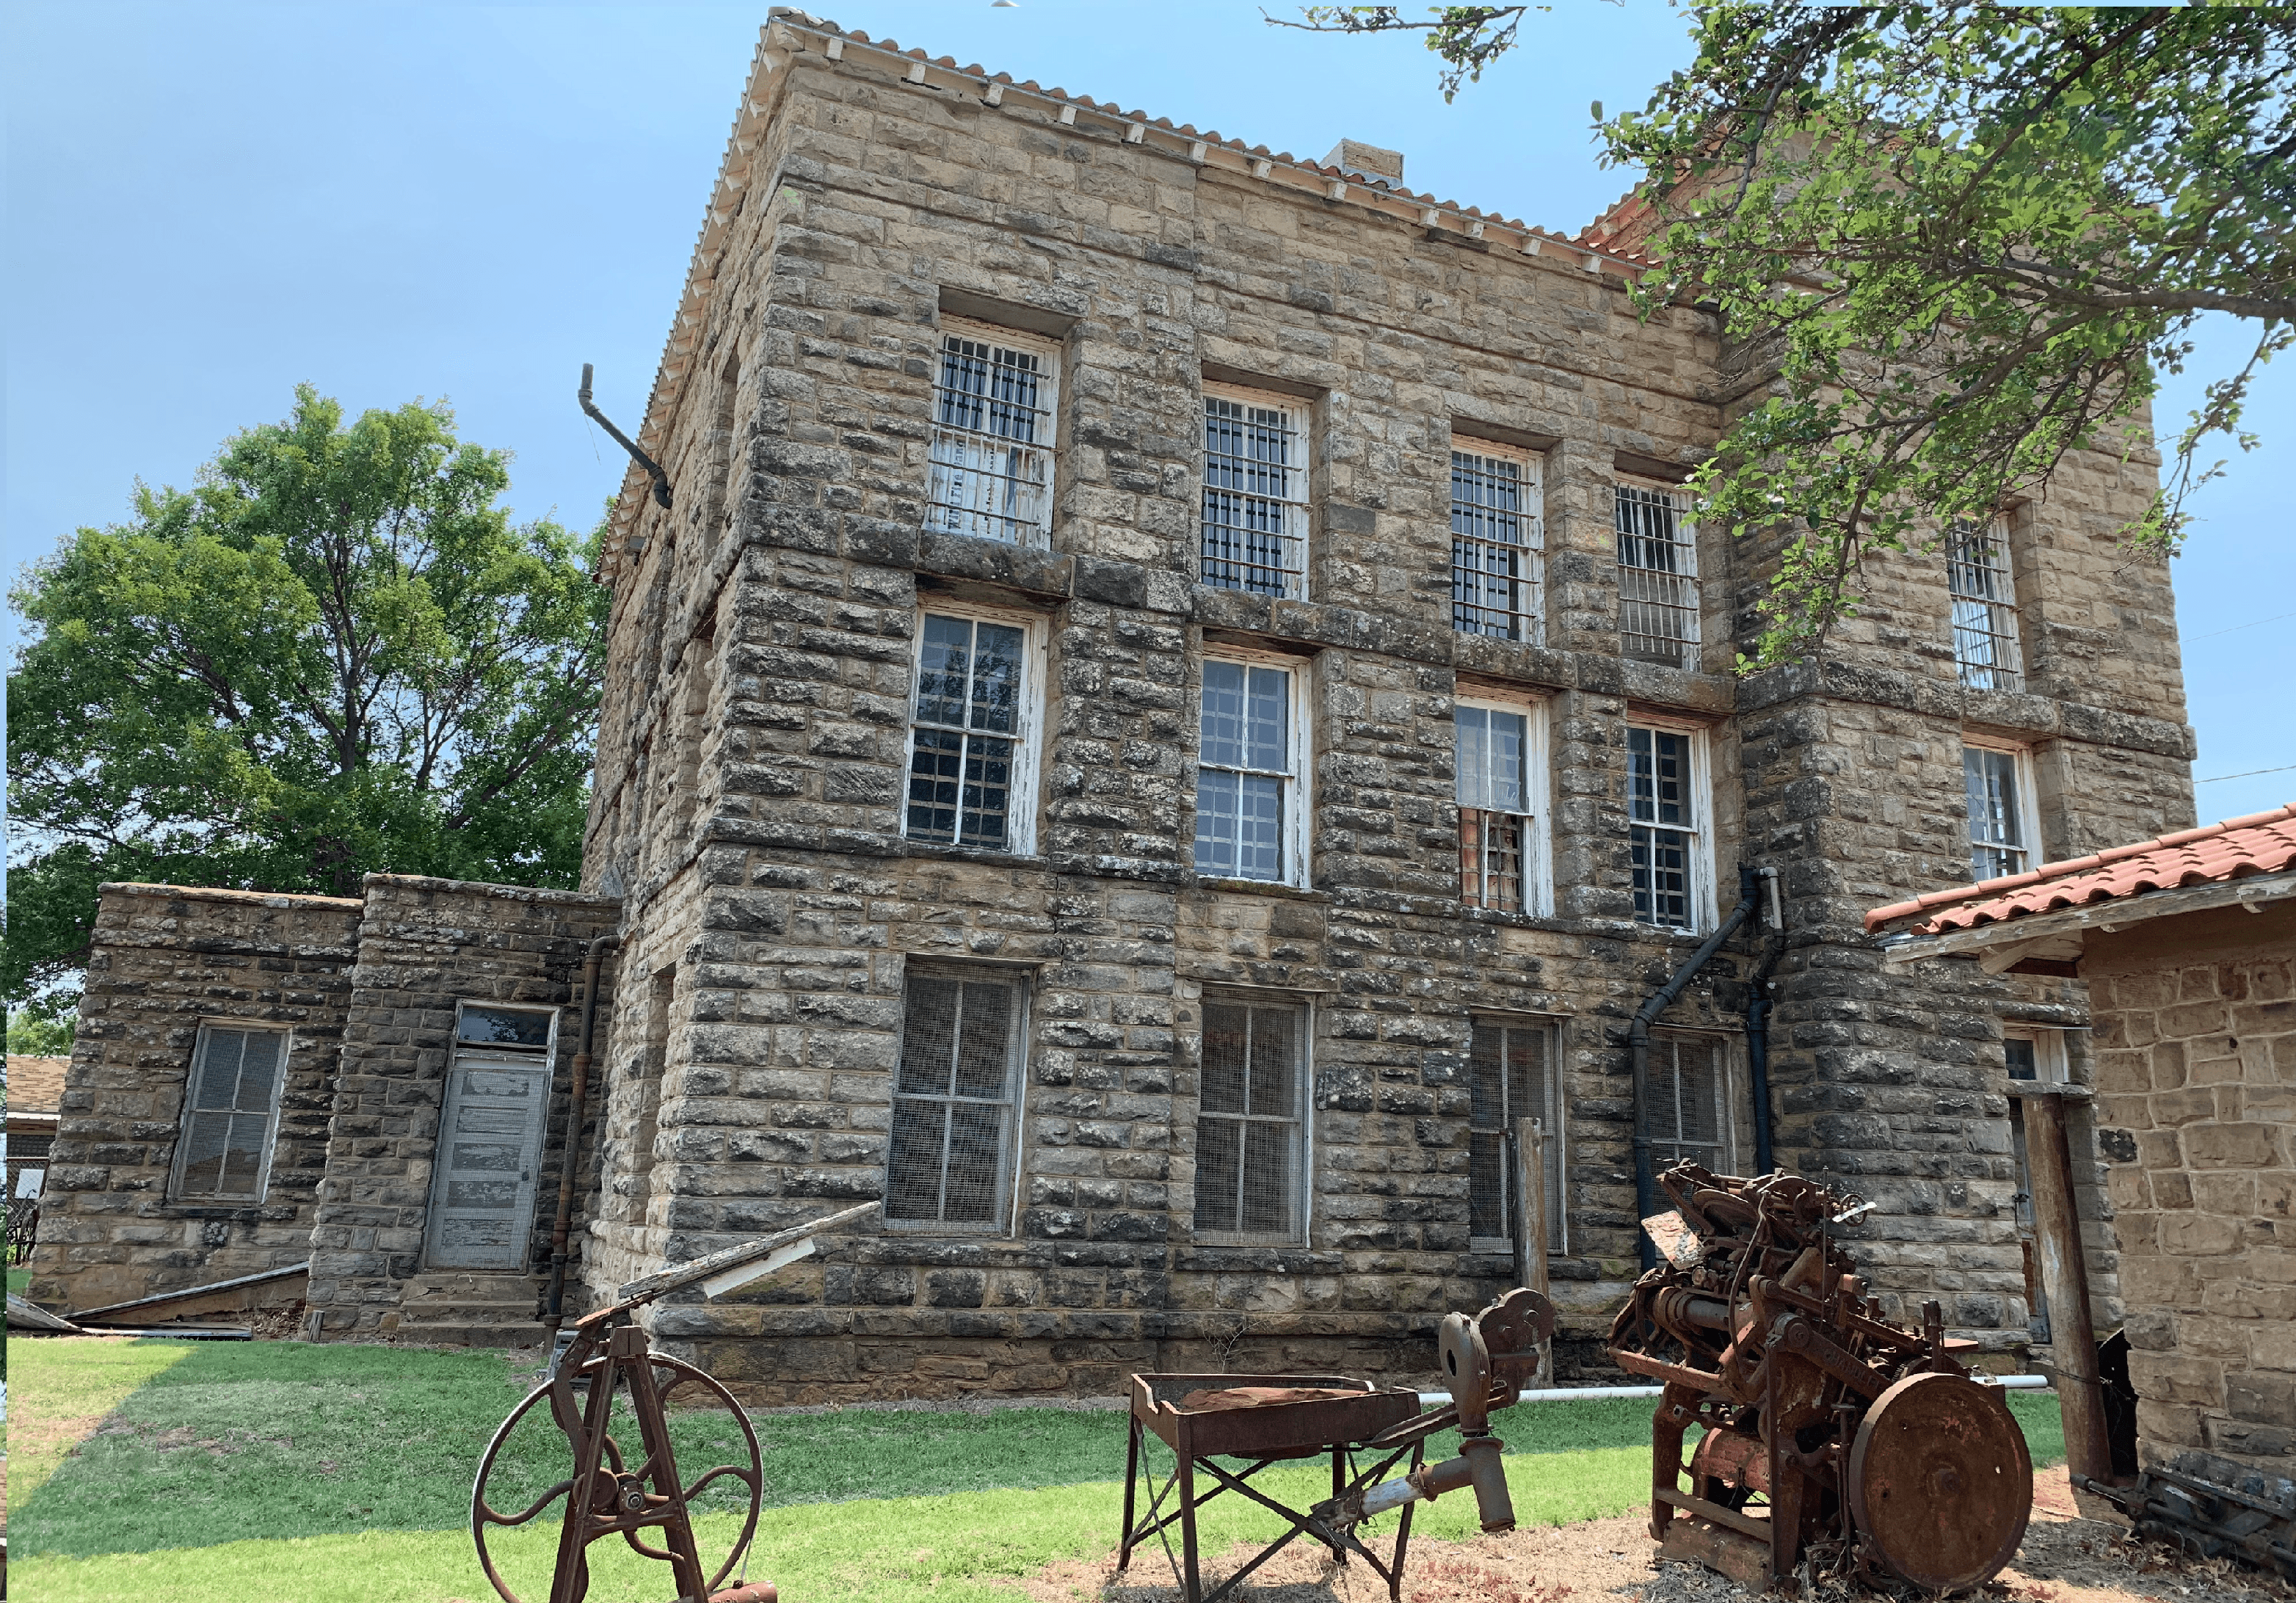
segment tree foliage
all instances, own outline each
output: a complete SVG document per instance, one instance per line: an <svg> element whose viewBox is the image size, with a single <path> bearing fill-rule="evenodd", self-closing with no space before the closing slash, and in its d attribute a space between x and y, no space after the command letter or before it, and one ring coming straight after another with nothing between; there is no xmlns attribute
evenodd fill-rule
<svg viewBox="0 0 2296 1603"><path fill-rule="evenodd" d="M497 503L508 486L507 454L458 441L448 409L418 403L345 421L340 406L299 387L291 417L231 438L189 491L137 486L128 522L77 531L26 571L10 598L28 626L10 681L11 896L0 993L17 998L56 985L81 962L101 882L130 879L349 895L366 871L422 872L513 884L570 885L578 878L609 596L589 580L586 546L547 519L517 526Z"/></svg>
<svg viewBox="0 0 2296 1603"><path fill-rule="evenodd" d="M1660 86L1644 109L1596 120L1610 159L1644 175L1631 200L1594 231L1663 264L1636 291L1645 311L1687 295L1715 306L1729 334L1775 363L1781 376L1765 402L1735 421L1695 482L1703 519L1745 533L1784 529L1786 544L1751 668L1808 655L1857 604L1860 566L1875 552L1934 545L1946 528L2040 490L2074 450L2147 454L2146 410L2162 373L2183 371L2202 315L2226 313L2255 331L2248 360L2210 382L2148 511L2125 532L2140 547L2173 553L2187 532L2187 495L2222 468L2200 460L2212 434L2255 447L2239 420L2253 372L2290 343L2296 311L2289 226L2296 206L2296 11L2237 7L1810 6L1774 0L1691 8L1693 63ZM1423 20L1390 6L1307 7L1308 26L1351 31L1422 30L1455 90L1510 47L1524 6L1435 6Z"/></svg>

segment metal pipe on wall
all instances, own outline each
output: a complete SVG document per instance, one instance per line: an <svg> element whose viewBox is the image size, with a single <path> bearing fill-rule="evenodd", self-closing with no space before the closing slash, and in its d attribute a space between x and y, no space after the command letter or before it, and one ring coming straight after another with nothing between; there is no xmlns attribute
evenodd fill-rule
<svg viewBox="0 0 2296 1603"><path fill-rule="evenodd" d="M568 1123L561 1159L558 1195L552 1237L549 1278L545 1296L542 1322L555 1335L563 1321L563 1296L574 1190L578 1177L590 1066L592 1061L601 969L605 955L618 949L621 939L617 934L595 937L586 949L584 963L582 1018L578 1047L571 1067Z"/></svg>
<svg viewBox="0 0 2296 1603"><path fill-rule="evenodd" d="M1772 1114L1767 1068L1768 1022L1772 1004L1769 994L1772 976L1786 945L1776 869L1767 865L1759 870L1766 898L1766 921L1771 933L1750 985L1745 1017L1748 1046L1749 1093L1752 1109L1757 1174L1767 1174L1774 1170Z"/></svg>

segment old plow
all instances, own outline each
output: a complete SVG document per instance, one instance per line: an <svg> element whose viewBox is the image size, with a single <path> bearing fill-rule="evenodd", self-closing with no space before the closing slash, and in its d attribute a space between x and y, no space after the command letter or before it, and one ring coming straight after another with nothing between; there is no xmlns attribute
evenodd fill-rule
<svg viewBox="0 0 2296 1603"><path fill-rule="evenodd" d="M1885 1321L1835 1236L1867 1206L1790 1173L1742 1180L1684 1162L1658 1177L1675 1210L1644 1222L1661 1256L1614 1321L1608 1349L1619 1366L1664 1386L1654 1423L1651 1529L1663 1557L1707 1566L1753 1588L1794 1592L1805 1575L1850 1574L1948 1593L1982 1585L2015 1555L2030 1512L2033 1477L2026 1443L2000 1389L1973 1381L1943 1334L1939 1304L1928 1302L1920 1330ZM1691 1426L1703 1430L1686 1466L1683 1446Z"/></svg>

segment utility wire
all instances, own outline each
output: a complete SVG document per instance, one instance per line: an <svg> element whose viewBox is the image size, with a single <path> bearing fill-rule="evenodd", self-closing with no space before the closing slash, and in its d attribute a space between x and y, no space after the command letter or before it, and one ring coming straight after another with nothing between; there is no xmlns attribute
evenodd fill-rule
<svg viewBox="0 0 2296 1603"><path fill-rule="evenodd" d="M2271 623L2296 617L2296 611L2218 630L2204 635L2195 637L2185 643L2189 644ZM2272 770L2259 772L2274 772Z"/></svg>
<svg viewBox="0 0 2296 1603"><path fill-rule="evenodd" d="M2260 770L2250 771L2245 773L2194 781L2196 784L2210 783L2275 773L2290 771L2296 768L2296 765L2289 765Z"/></svg>

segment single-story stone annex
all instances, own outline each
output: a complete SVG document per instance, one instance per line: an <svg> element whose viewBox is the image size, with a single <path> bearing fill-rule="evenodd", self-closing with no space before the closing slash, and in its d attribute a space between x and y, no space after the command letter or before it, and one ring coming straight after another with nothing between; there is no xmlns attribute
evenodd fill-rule
<svg viewBox="0 0 2296 1603"><path fill-rule="evenodd" d="M2191 755L2168 568L2118 544L2153 487L2155 458L2082 455L2038 498L1883 565L1822 663L1740 679L1732 667L1777 548L1695 527L1681 484L1768 377L1692 304L1638 321L1626 290L1648 264L1617 225L1562 235L1406 189L1401 156L1349 142L1311 162L775 11L764 29L638 441L599 578L615 595L594 798L579 894L376 876L356 900L132 885L106 887L48 1185L32 1296L62 1311L304 1263L314 1337L498 1340L531 1332L566 1185L570 1308L644 1272L868 1198L882 1217L783 1277L652 1312L655 1336L763 1401L1115 1389L1128 1370L1245 1367L1416 1373L1443 1312L1477 1307L1544 1260L1564 1379L1605 1368L1596 1337L1637 1271L1647 1174L1683 1156L1735 1173L1774 1159L1875 1202L1855 1252L1895 1313L1931 1298L2003 1369L2047 1345L2021 1188L2014 1080L2089 1081L2088 994L2078 978L1964 961L1886 967L1866 910L2192 823ZM2095 1323L2119 1317L2110 1205L2079 1095L2066 1117ZM1643 1004L1723 934L1661 1014Z"/></svg>

